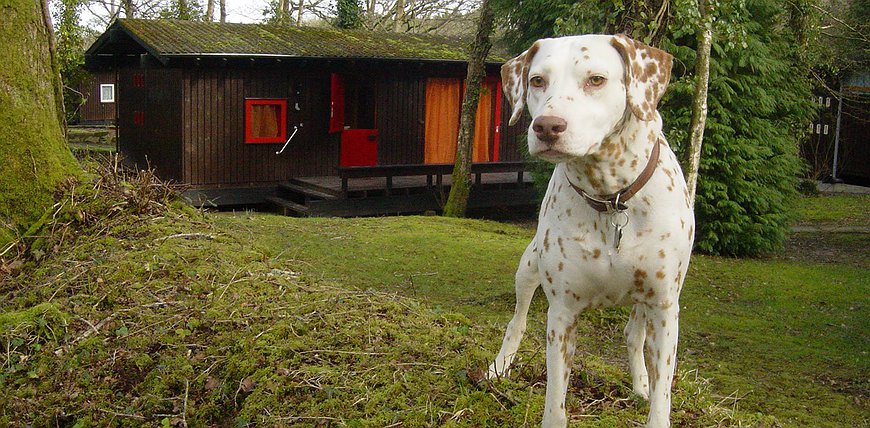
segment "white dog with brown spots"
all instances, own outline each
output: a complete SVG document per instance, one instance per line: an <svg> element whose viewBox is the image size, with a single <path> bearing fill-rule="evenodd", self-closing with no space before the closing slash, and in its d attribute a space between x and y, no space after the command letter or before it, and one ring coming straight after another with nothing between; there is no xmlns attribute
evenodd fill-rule
<svg viewBox="0 0 870 428"><path fill-rule="evenodd" d="M509 124L515 124L526 104L533 120L527 137L530 154L557 164L540 209L538 231L523 255L516 276L516 307L499 352L488 372L489 377L506 376L526 328L529 305L536 287L542 286L549 303L547 323L547 383L543 427L564 427L567 423L565 400L574 351L574 322L583 309L632 304L633 308L625 332L634 392L650 401L647 428L670 426L671 384L676 364L679 299L693 244L694 217L680 165L663 136L661 119L656 108L669 83L672 55L621 35L586 35L540 40L502 67L503 88L514 110Z"/></svg>

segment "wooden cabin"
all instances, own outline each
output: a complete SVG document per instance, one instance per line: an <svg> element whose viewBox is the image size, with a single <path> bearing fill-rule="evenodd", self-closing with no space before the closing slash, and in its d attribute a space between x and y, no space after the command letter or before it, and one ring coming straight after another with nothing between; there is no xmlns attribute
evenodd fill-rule
<svg viewBox="0 0 870 428"><path fill-rule="evenodd" d="M185 197L194 204L218 206L270 202L292 213L312 215L371 215L438 210L450 184L469 41L435 36L338 30L321 28L162 20L117 19L86 52L86 68L96 72L112 71L117 75L116 96L119 151L138 166L151 165L161 177L189 185ZM476 176L469 207L529 205L535 198L520 148L529 122L507 127L510 112L502 97L498 70L508 55L494 51L487 60L475 135L473 170Z"/></svg>

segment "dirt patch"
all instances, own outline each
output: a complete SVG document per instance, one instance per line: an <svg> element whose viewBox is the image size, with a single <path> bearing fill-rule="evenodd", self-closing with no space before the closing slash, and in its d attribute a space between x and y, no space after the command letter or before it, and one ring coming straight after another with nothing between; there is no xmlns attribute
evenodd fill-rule
<svg viewBox="0 0 870 428"><path fill-rule="evenodd" d="M829 232L829 231L821 230L817 231L793 232L786 241L784 251L780 254L772 256L777 259L829 263L847 264L862 268L870 268L870 231Z"/></svg>

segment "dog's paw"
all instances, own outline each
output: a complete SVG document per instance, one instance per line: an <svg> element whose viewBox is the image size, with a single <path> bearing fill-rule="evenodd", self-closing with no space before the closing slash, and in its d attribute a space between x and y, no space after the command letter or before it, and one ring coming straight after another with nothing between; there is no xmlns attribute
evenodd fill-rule
<svg viewBox="0 0 870 428"><path fill-rule="evenodd" d="M500 370L498 366L494 361L489 367L486 373L485 377L489 380L493 380L509 376L510 372L509 368L503 366Z"/></svg>
<svg viewBox="0 0 870 428"><path fill-rule="evenodd" d="M644 377L643 381L638 384L633 385L633 394L641 398L646 401L649 401L649 389L648 380Z"/></svg>

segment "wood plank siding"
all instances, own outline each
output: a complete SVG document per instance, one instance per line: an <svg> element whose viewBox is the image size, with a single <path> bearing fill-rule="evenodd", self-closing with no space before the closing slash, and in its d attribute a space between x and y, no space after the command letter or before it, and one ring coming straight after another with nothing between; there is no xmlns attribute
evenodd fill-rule
<svg viewBox="0 0 870 428"><path fill-rule="evenodd" d="M106 124L115 122L116 116L117 96L115 102L107 103L100 102L100 84L116 84L115 70L103 70L92 72L90 78L78 90L81 92L84 99L84 103L80 108L80 122L84 124Z"/></svg>
<svg viewBox="0 0 870 428"><path fill-rule="evenodd" d="M500 155L499 160L505 162L526 160L527 153L528 153L526 144L527 134L531 121L529 114L526 110L514 126L508 126L509 121L511 114L511 107L507 101L503 101L501 111L501 134L499 151Z"/></svg>
<svg viewBox="0 0 870 428"><path fill-rule="evenodd" d="M181 122L177 116L181 106L181 71L176 69L144 69L125 67L118 72L117 99L124 101L118 103L118 118L119 148L129 162L135 163L140 169L151 165L163 179L183 180L180 154L182 150Z"/></svg>
<svg viewBox="0 0 870 428"><path fill-rule="evenodd" d="M329 116L328 79L310 75L292 74L279 70L221 69L213 70L193 69L184 71L182 112L184 143L183 162L185 181L197 185L257 185L282 181L298 176L316 176L333 174L338 164L338 141L327 134L327 121ZM284 144L246 144L244 140L245 123L244 102L246 98L272 98L288 100L287 124L288 136L292 133L294 125L303 125L283 153L275 154Z"/></svg>
<svg viewBox="0 0 870 428"><path fill-rule="evenodd" d="M379 165L423 164L424 152L424 132L426 80L419 78L404 78L394 75L384 77L376 84L377 98L377 121L379 134L378 161Z"/></svg>

